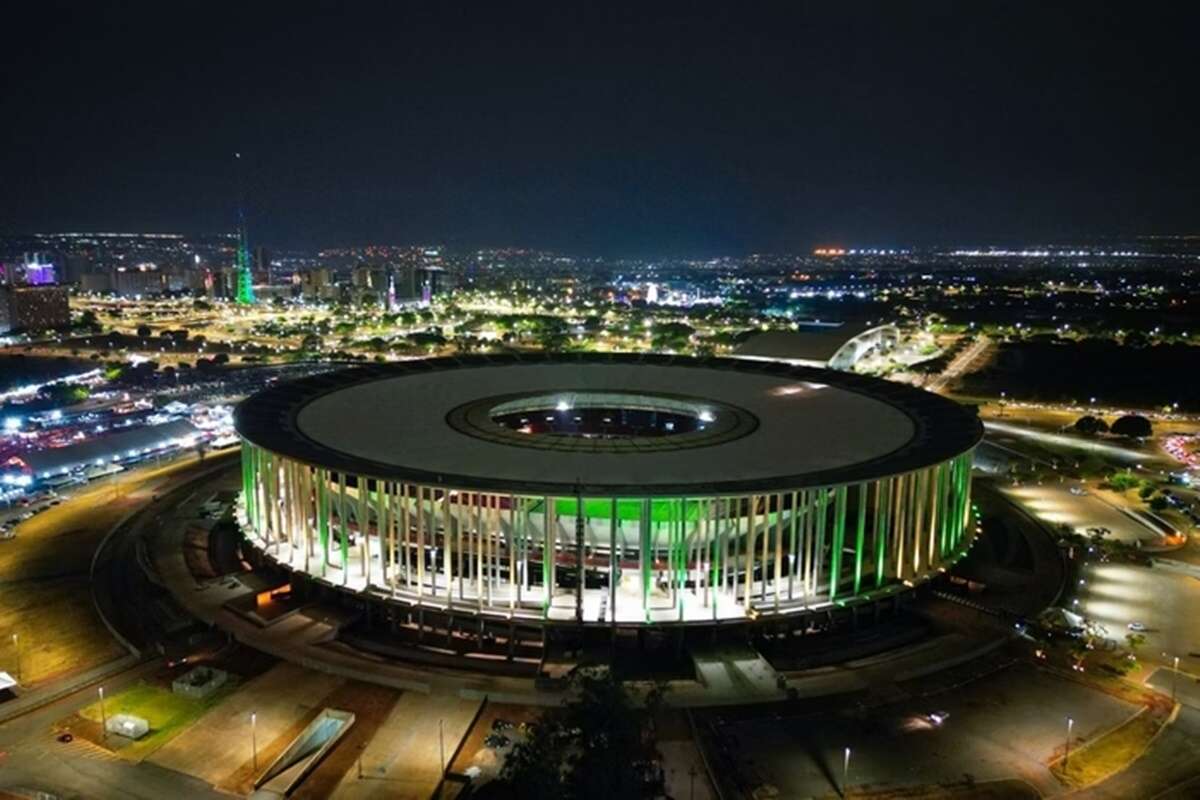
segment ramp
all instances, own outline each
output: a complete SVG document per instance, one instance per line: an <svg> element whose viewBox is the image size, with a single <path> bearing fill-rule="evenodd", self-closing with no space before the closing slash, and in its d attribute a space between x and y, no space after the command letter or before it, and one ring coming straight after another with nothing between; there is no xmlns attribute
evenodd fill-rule
<svg viewBox="0 0 1200 800"><path fill-rule="evenodd" d="M287 797L333 748L354 723L355 715L350 712L333 709L323 709L316 717L255 780L256 796Z"/></svg>
<svg viewBox="0 0 1200 800"><path fill-rule="evenodd" d="M713 704L732 701L751 702L782 699L786 694L779 675L757 651L748 646L728 646L692 649L691 653L697 681L704 685L706 694Z"/></svg>

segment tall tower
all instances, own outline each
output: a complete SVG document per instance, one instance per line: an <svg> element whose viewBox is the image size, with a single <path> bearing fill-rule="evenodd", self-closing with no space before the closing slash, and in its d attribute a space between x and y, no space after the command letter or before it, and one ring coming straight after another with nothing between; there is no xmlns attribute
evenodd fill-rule
<svg viewBox="0 0 1200 800"><path fill-rule="evenodd" d="M238 177L239 183L238 228L238 241L236 255L237 282L236 291L236 303L244 305L250 305L255 303L251 260L246 227L244 208L244 193L242 189L242 179L240 165L241 158L240 153L235 153L235 158L239 163Z"/></svg>

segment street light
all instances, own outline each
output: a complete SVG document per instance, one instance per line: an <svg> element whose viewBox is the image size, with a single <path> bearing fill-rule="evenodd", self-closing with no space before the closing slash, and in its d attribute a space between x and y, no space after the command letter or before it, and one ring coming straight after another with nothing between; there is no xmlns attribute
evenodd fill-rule
<svg viewBox="0 0 1200 800"><path fill-rule="evenodd" d="M439 743L440 765L439 797L444 797L444 789L446 769L444 738L444 719L439 719Z"/></svg>
<svg viewBox="0 0 1200 800"><path fill-rule="evenodd" d="M1063 763L1065 768L1069 761L1071 737L1073 726L1073 719L1069 716L1067 719L1067 734L1064 759Z"/></svg>
<svg viewBox="0 0 1200 800"><path fill-rule="evenodd" d="M1177 655L1173 657L1173 669L1172 692L1172 697L1173 703L1176 699L1177 693L1177 686L1179 670L1179 663L1180 659Z"/></svg>
<svg viewBox="0 0 1200 800"><path fill-rule="evenodd" d="M105 705L104 690L101 685L98 689L99 698L102 729L102 738L106 740L107 734L106 714Z"/></svg>
<svg viewBox="0 0 1200 800"><path fill-rule="evenodd" d="M845 747L844 750L843 773L842 790L842 796L845 797L848 792L848 771L851 753L851 747Z"/></svg>
<svg viewBox="0 0 1200 800"><path fill-rule="evenodd" d="M256 712L251 712L250 718L251 726L252 750L252 771L256 774L258 770L257 757L256 730Z"/></svg>

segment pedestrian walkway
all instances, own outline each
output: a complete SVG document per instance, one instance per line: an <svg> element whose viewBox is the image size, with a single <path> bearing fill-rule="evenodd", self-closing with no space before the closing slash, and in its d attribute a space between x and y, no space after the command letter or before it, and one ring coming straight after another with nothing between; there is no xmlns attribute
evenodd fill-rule
<svg viewBox="0 0 1200 800"><path fill-rule="evenodd" d="M115 753L101 746L86 740L81 737L76 737L70 742L61 744L60 752L64 755L70 757L80 757L103 761L121 761L120 757Z"/></svg>

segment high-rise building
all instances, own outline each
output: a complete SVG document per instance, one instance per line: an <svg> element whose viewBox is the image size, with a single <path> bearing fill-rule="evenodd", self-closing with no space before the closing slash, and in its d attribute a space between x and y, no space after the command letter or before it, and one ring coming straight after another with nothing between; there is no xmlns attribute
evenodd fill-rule
<svg viewBox="0 0 1200 800"><path fill-rule="evenodd" d="M253 262L254 266L253 272L258 283L269 285L272 283L271 257L270 251L261 246L254 248L253 252L254 256Z"/></svg>
<svg viewBox="0 0 1200 800"><path fill-rule="evenodd" d="M143 265L133 268L119 268L113 272L112 292L122 297L142 297L162 294L166 287L165 275L159 269Z"/></svg>
<svg viewBox="0 0 1200 800"><path fill-rule="evenodd" d="M61 283L70 284L77 284L81 283L84 275L90 273L93 267L91 258L86 253L68 253L63 260L63 268L59 278Z"/></svg>
<svg viewBox="0 0 1200 800"><path fill-rule="evenodd" d="M325 299L331 296L334 284L332 272L328 267L306 270L300 273L301 296L306 300L313 301Z"/></svg>
<svg viewBox="0 0 1200 800"><path fill-rule="evenodd" d="M10 301L11 287L0 284L0 333L7 333L12 329Z"/></svg>
<svg viewBox="0 0 1200 800"><path fill-rule="evenodd" d="M59 328L69 325L70 321L68 290L65 286L48 285L44 286L17 286L9 288L9 316L12 328L16 330L35 330Z"/></svg>
<svg viewBox="0 0 1200 800"><path fill-rule="evenodd" d="M449 273L443 268L435 266L405 264L394 271L395 303L429 303L434 297L449 291L451 284Z"/></svg>
<svg viewBox="0 0 1200 800"><path fill-rule="evenodd" d="M49 285L55 283L55 266L45 254L35 252L25 254L22 266L23 282L29 285Z"/></svg>

